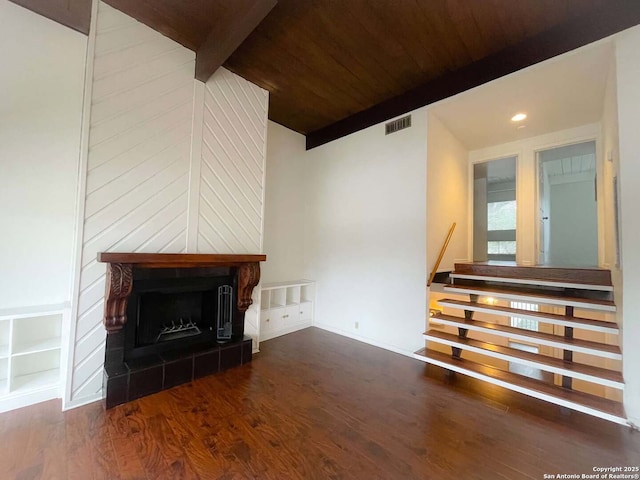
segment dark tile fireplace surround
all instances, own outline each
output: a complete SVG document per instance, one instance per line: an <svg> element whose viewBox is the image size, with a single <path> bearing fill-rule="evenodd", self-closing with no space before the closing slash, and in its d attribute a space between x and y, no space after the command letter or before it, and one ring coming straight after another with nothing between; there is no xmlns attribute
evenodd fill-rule
<svg viewBox="0 0 640 480"><path fill-rule="evenodd" d="M252 340L244 335L244 315L251 302L251 294L260 277L259 263L267 258L263 255L140 254L126 253L99 253L98 261L108 263L104 323L107 332L103 387L105 392L105 403L108 408L249 362L252 355Z"/></svg>

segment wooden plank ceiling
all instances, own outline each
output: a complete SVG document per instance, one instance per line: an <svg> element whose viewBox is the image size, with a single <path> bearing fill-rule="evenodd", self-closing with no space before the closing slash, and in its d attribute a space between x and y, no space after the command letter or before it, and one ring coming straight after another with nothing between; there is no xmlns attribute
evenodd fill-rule
<svg viewBox="0 0 640 480"><path fill-rule="evenodd" d="M309 148L491 80L640 23L640 0L278 0L274 8L275 0L106 0L104 1L198 53L198 78L204 79L223 61L226 68L270 92L270 119L306 136ZM225 51L222 56L214 49L217 38ZM28 3L38 0L13 0Z"/></svg>
<svg viewBox="0 0 640 480"><path fill-rule="evenodd" d="M91 0L9 0L45 17L85 34L88 34L90 26L91 10Z"/></svg>

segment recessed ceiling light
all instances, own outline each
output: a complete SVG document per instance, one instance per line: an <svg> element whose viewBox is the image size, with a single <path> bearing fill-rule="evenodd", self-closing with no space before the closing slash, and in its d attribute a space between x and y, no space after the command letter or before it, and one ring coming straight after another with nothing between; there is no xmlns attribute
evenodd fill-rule
<svg viewBox="0 0 640 480"><path fill-rule="evenodd" d="M518 113L512 117L510 121L517 122L521 121L527 118L527 115L524 113Z"/></svg>

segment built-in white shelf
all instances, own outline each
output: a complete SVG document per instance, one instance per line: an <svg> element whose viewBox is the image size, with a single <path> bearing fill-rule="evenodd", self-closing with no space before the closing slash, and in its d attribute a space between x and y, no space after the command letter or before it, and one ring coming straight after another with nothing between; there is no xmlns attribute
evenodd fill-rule
<svg viewBox="0 0 640 480"><path fill-rule="evenodd" d="M14 345L13 356L18 356L60 349L61 345L61 337L52 337L21 344Z"/></svg>
<svg viewBox="0 0 640 480"><path fill-rule="evenodd" d="M12 379L11 391L17 393L22 393L40 389L53 387L59 385L60 373L60 369L58 368L25 375L21 375Z"/></svg>
<svg viewBox="0 0 640 480"><path fill-rule="evenodd" d="M8 358L3 358L5 359L0 359L0 397L7 392L8 388Z"/></svg>
<svg viewBox="0 0 640 480"><path fill-rule="evenodd" d="M22 309L0 310L0 412L28 405L40 401L56 398L59 392L61 365L61 335L63 318L71 313L68 305L47 305L39 307L29 307Z"/></svg>
<svg viewBox="0 0 640 480"><path fill-rule="evenodd" d="M315 282L308 280L296 280L283 282L263 284L261 291L261 308L259 340L263 341L311 326L313 322L313 306L315 299Z"/></svg>

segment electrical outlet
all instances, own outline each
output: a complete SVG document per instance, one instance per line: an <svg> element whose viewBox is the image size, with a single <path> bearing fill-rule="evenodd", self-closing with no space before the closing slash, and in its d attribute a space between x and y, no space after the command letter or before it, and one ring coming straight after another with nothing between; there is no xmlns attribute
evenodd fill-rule
<svg viewBox="0 0 640 480"><path fill-rule="evenodd" d="M355 329L358 330L359 328L359 322L356 321L354 327L355 325Z"/></svg>

